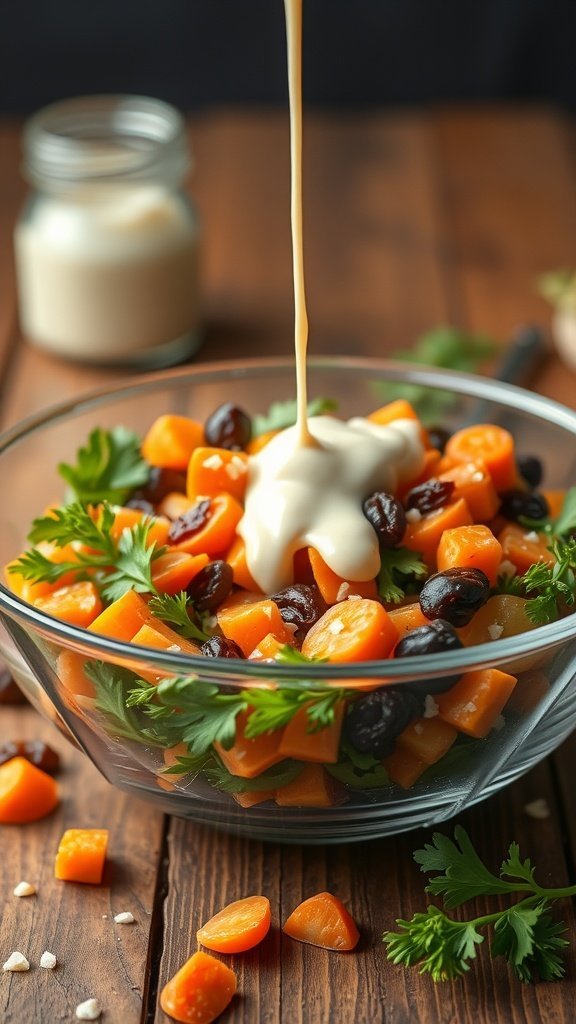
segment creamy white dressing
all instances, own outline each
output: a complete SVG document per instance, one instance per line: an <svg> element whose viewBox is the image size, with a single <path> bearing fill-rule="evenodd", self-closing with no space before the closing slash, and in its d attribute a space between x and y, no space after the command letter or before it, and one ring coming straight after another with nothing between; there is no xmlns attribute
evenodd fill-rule
<svg viewBox="0 0 576 1024"><path fill-rule="evenodd" d="M262 591L270 594L293 582L293 556L300 548L314 547L333 571L348 580L359 582L375 578L381 566L377 534L363 513L363 500L377 490L395 493L398 483L415 477L422 465L424 451L418 422L401 419L385 426L358 417L346 422L330 417L307 418L306 357L308 333L304 283L302 220L302 125L301 58L302 0L285 0L290 106L291 178L291 213L295 314L295 345L297 397L297 425L278 434L257 454L249 458L245 512L237 530L245 541L248 570Z"/></svg>
<svg viewBox="0 0 576 1024"><path fill-rule="evenodd" d="M245 512L237 530L245 540L248 569L260 588L267 593L273 593L293 581L293 556L300 548L315 547L334 572L348 580L363 581L375 578L380 566L378 538L362 509L363 500L376 490L394 492L400 482L415 477L422 463L424 450L418 422L407 419L381 426L359 417L345 422L332 417L323 416L309 419L308 426L315 442L312 446L301 446L297 427L288 428L270 441L249 463Z"/></svg>

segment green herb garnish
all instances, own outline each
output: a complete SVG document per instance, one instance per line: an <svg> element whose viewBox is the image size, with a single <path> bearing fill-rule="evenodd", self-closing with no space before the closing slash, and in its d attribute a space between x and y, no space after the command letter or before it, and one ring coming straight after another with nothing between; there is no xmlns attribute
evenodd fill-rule
<svg viewBox="0 0 576 1024"><path fill-rule="evenodd" d="M153 596L149 603L150 611L163 621L171 625L182 637L203 643L209 639L209 635L201 630L191 617L194 613L193 605L185 590L175 595L164 594Z"/></svg>
<svg viewBox="0 0 576 1024"><path fill-rule="evenodd" d="M566 930L564 923L555 921L550 914L550 906L554 900L576 895L576 886L548 889L539 886L534 879L534 868L529 860L521 861L518 845L513 842L497 876L490 872L478 855L464 829L457 825L454 842L441 834L434 834L432 843L415 852L414 858L424 872L440 872L432 877L425 891L441 897L448 910L477 897L526 893L526 897L507 909L466 920L456 920L437 907L429 904L426 913L416 913L410 921L398 919L399 932L386 932L383 937L389 960L405 966L419 965L421 973L429 973L435 982L450 980L460 977L470 969L470 961L476 958L478 947L485 940L486 930L492 928L491 956L504 956L521 981L532 981L537 974L544 982L558 979L565 973L560 951L569 944L563 936Z"/></svg>
<svg viewBox="0 0 576 1024"><path fill-rule="evenodd" d="M237 793L248 791L259 791L274 790L291 782L301 773L304 764L287 759L262 772L255 778L247 779L232 775L215 753L199 756L185 755L177 758L177 762L161 774L169 776L198 775L203 774L208 783L222 792Z"/></svg>
<svg viewBox="0 0 576 1024"><path fill-rule="evenodd" d="M83 504L95 504L104 501L122 505L133 489L145 485L149 478L150 467L140 454L140 440L136 434L122 426L118 426L109 431L97 428L90 433L86 446L78 450L75 464L59 463L58 470L71 489L75 500Z"/></svg>
<svg viewBox="0 0 576 1024"><path fill-rule="evenodd" d="M389 549L381 549L381 565L377 581L379 594L384 602L397 604L405 597L407 587L414 578L421 578L428 575L428 568L417 553L401 546Z"/></svg>
<svg viewBox="0 0 576 1024"><path fill-rule="evenodd" d="M526 605L526 613L533 623L541 625L554 621L560 617L563 606L570 607L574 606L576 599L576 539L565 542L555 538L549 547L557 561L551 566L541 562L533 564L519 580L526 595L536 592L536 596L529 599Z"/></svg>
<svg viewBox="0 0 576 1024"><path fill-rule="evenodd" d="M266 414L261 415L257 414L252 418L252 433L254 437L271 431L282 430L294 425L297 419L297 404L295 400L272 402ZM319 397L310 401L307 406L307 415L311 417L333 412L338 408L338 403L334 399Z"/></svg>
<svg viewBox="0 0 576 1024"><path fill-rule="evenodd" d="M126 669L100 661L89 661L84 664L84 672L94 685L95 691L94 709L103 715L114 736L142 744L150 744L150 739L145 730L147 723L139 714L128 707L127 700L129 689L134 686L137 678L134 673ZM166 746L165 742L157 740L157 745Z"/></svg>

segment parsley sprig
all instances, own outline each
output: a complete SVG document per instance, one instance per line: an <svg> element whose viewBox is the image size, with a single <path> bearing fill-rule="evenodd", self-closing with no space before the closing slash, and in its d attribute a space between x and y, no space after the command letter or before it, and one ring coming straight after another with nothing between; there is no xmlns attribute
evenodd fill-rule
<svg viewBox="0 0 576 1024"><path fill-rule="evenodd" d="M418 553L401 546L395 548L381 549L381 565L377 581L379 594L384 602L397 604L404 598L409 585L414 578L421 578L428 575L428 570Z"/></svg>
<svg viewBox="0 0 576 1024"><path fill-rule="evenodd" d="M440 834L434 834L432 843L415 852L414 858L424 872L435 873L426 888L427 892L442 898L446 909L458 907L479 896L527 894L525 898L504 909L470 919L460 920L451 917L435 905L429 905L425 913L415 913L411 920L398 919L399 932L387 931L383 937L389 960L405 966L419 965L421 973L429 973L435 982L457 979L468 971L479 947L485 940L487 930L492 928L491 955L505 957L521 981L532 981L537 974L542 980L553 981L565 973L560 951L569 944L564 937L565 925L553 919L550 912L551 901L576 895L576 885L551 889L541 887L534 879L534 868L528 859L521 861L518 844L512 843L498 875L493 874L481 860L465 830L458 825L454 832L455 842Z"/></svg>
<svg viewBox="0 0 576 1024"><path fill-rule="evenodd" d="M204 631L193 621L194 607L185 590L174 595L164 594L153 596L149 603L150 611L163 621L169 624L183 637L203 643L209 639L209 634Z"/></svg>
<svg viewBox="0 0 576 1024"><path fill-rule="evenodd" d="M273 430L283 430L295 424L297 417L297 404L296 400L272 402L266 414L256 414L252 420L252 433L255 437ZM308 402L307 413L309 417L322 415L337 410L338 404L333 398L318 397Z"/></svg>
<svg viewBox="0 0 576 1024"><path fill-rule="evenodd" d="M149 480L150 466L141 456L140 440L136 434L122 426L116 426L110 432L97 427L92 431L85 446L78 449L75 464L60 463L57 470L70 487L75 501L85 505L107 501L113 504L123 504L132 490L145 484Z"/></svg>
<svg viewBox="0 0 576 1024"><path fill-rule="evenodd" d="M35 545L47 539L61 548L73 543L76 547L74 559L54 562L36 548L27 551L10 566L10 572L35 582L56 582L68 573L91 574L100 582L103 597L113 602L129 590L154 593L155 589L152 580L152 561L166 549L157 547L155 541L149 542L151 523L146 519L123 531L117 540L111 532L116 514L106 502L94 509L86 509L80 502L56 508L51 515L34 520L28 539Z"/></svg>
<svg viewBox="0 0 576 1024"><path fill-rule="evenodd" d="M499 593L511 593L527 597L526 612L531 621L537 625L543 625L556 620L562 615L563 609L573 607L576 602L576 538L565 541L558 538L553 538L548 549L554 554L556 561L551 565L541 562L534 563L522 576L499 580Z"/></svg>

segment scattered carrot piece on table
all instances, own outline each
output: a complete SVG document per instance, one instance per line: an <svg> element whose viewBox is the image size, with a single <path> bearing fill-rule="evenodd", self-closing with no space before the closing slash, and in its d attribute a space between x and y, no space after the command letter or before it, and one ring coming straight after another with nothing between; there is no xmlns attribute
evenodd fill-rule
<svg viewBox="0 0 576 1024"><path fill-rule="evenodd" d="M25 757L15 756L0 766L0 824L18 824L36 821L50 814L59 802L58 786L52 777L32 764Z"/></svg>
<svg viewBox="0 0 576 1024"><path fill-rule="evenodd" d="M236 991L237 981L234 971L225 964L201 950L192 955L163 988L160 995L160 1006L163 1011L181 1024L209 1024L217 1018L229 1004Z"/></svg>
<svg viewBox="0 0 576 1024"><path fill-rule="evenodd" d="M284 933L299 941L334 950L347 951L354 949L360 937L356 924L340 900L330 892L322 892L309 898L296 907L283 926Z"/></svg>
<svg viewBox="0 0 576 1024"><path fill-rule="evenodd" d="M266 896L254 895L232 902L216 914L197 931L198 942L214 951L222 953L238 953L251 949L262 941L269 932L271 920L270 903Z"/></svg>
<svg viewBox="0 0 576 1024"><path fill-rule="evenodd" d="M102 829L70 829L65 831L60 842L55 861L55 877L61 880L97 884L101 883L105 865L108 841L108 830Z"/></svg>

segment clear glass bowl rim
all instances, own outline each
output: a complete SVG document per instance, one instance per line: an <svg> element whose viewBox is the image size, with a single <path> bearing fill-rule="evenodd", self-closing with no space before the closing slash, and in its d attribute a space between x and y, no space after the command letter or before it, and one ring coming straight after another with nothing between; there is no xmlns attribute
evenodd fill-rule
<svg viewBox="0 0 576 1024"><path fill-rule="evenodd" d="M106 638L60 621L23 602L0 581L0 611L24 626L41 633L45 639L64 645L79 645L101 660L130 659L133 666L154 664L177 674L209 676L241 685L246 679L293 679L302 672L299 666L268 664L164 652ZM576 639L576 613L517 636L491 642L488 652L485 645L436 654L432 671L428 655L398 661L393 659L358 663L305 665L306 680L354 683L381 677L399 683L419 677L435 678L448 672L459 673L477 665L496 666L511 657L523 656ZM224 378L261 377L270 372L294 372L294 359L285 356L208 363L155 372L92 390L81 396L51 406L20 421L0 435L0 462L5 451L45 427L95 408L176 385L218 383ZM308 369L385 375L387 379L438 388L502 405L543 420L564 429L576 438L576 413L559 403L516 386L471 374L382 359L354 357L317 357L308 359Z"/></svg>

